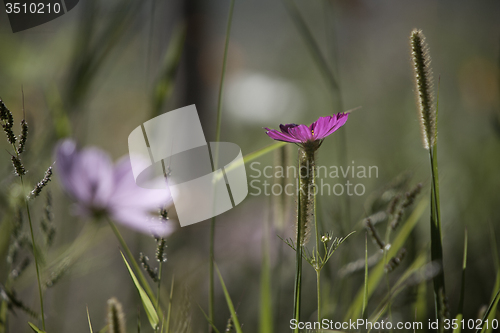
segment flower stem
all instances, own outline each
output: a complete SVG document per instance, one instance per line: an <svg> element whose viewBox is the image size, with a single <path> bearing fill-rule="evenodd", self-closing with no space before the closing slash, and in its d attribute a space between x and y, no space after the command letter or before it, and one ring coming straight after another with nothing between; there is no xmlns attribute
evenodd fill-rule
<svg viewBox="0 0 500 333"><path fill-rule="evenodd" d="M317 290L317 306L318 322L321 322L321 300L320 281L320 275L321 271L322 270L318 269L316 271Z"/></svg>
<svg viewBox="0 0 500 333"><path fill-rule="evenodd" d="M311 186L313 190L312 194L313 198L313 213L315 230L316 238L316 267L317 293L317 303L318 305L317 310L318 318L318 322L321 322L321 296L320 278L322 266L320 266L320 241L319 232L316 213L317 204L316 199L316 170L315 166L314 151L308 156L308 160L311 164L311 171L312 177L311 182Z"/></svg>

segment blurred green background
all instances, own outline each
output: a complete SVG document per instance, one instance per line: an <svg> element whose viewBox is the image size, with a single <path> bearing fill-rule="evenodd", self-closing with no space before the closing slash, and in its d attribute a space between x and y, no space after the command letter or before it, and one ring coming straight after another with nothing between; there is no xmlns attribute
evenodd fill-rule
<svg viewBox="0 0 500 333"><path fill-rule="evenodd" d="M429 196L430 173L427 153L422 147L416 105L408 38L413 27L422 29L430 46L436 91L439 86L439 116L438 135L445 271L451 314L457 311L460 284L464 228L470 233L464 319L476 318L481 308L489 303L496 276L491 240L500 234L500 3L496 1L296 1L298 8L311 29L340 86L340 93L330 88L281 1L236 1L228 56L221 139L238 144L244 155L272 143L261 127L277 128L280 123L311 123L319 117L355 108L343 130L326 139L317 156L318 165L361 165L378 167L378 178L363 179L366 195L348 197L349 210L346 214L346 197L320 196L318 215L324 227L338 236L357 231L335 254L327 269L332 282L324 291L330 305L324 317L341 321L354 294L362 286L363 272L341 279L338 273L343 264L364 257L364 230L360 220L369 214L369 197L401 174L411 173L410 185L424 183L422 198ZM208 142L214 140L218 92L229 1L109 1L81 0L79 5L64 16L36 28L13 34L3 9L0 14L0 96L13 113L17 124L22 118L21 86L24 90L26 117L30 127L25 164L29 171L27 178L34 184L53 161L52 152L57 139L72 136L83 146L95 145L109 152L116 159L127 153L127 136L136 126L160 113L196 103ZM241 205L217 218L215 256L246 332L257 332L259 313L259 289L264 225L270 224L273 306L276 333L286 331L292 310L294 254L277 236L293 237L294 199L287 200L285 226L278 224L274 198L250 195ZM88 332L85 306L89 309L95 328L104 326L106 300L115 295L123 304L132 332L135 325L139 301L119 254L117 241L104 226L97 239L57 284L46 292L47 331L52 332ZM207 323L197 305L207 308L209 221L179 229L168 238L167 263L164 268L166 298L171 276L176 275L175 307L178 321L190 319L193 332L206 331ZM70 201L61 190L56 177L49 185L55 199L56 246L47 256L53 258L70 244L86 222L70 215ZM6 239L16 189L6 140L0 140L0 239ZM33 267L15 284L19 296L31 307L39 309ZM311 268L305 267L304 319L315 319L315 281ZM429 246L429 223L427 210L414 232L408 250L414 254ZM153 257L155 246L153 239L122 229L134 252L143 252ZM400 310L393 310L393 317L413 320L409 305L415 300L411 290L394 300ZM230 316L218 283L216 290L216 323L222 329ZM10 332L30 332L24 312L9 316ZM0 248L0 282L7 276L5 259L6 241ZM275 152L258 159L262 166L274 164ZM429 281L426 317L432 318L433 308ZM289 163L295 163L296 149L288 146ZM372 297L375 306L386 290L382 289ZM41 215L43 199L32 208ZM342 157L342 135L348 148ZM369 244L370 255L378 249Z"/></svg>

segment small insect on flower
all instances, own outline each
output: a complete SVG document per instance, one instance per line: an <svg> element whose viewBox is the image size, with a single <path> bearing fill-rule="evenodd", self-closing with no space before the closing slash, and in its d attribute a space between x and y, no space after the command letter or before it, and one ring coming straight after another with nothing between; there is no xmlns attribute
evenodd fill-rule
<svg viewBox="0 0 500 333"><path fill-rule="evenodd" d="M130 160L128 156L113 164L108 154L98 148L88 148L81 151L77 150L75 142L71 140L64 140L56 147L56 165L61 182L65 190L76 202L75 213L80 216L97 218L103 216L143 233L164 237L172 233L174 228L172 223L161 222L157 217L153 217L152 213L158 211L159 207L171 206L172 198L167 188L162 190L144 189L136 185L133 175Z"/></svg>
<svg viewBox="0 0 500 333"><path fill-rule="evenodd" d="M331 116L321 117L310 125L309 126L302 124L298 125L296 124L290 124L280 125L280 131L272 129L266 128L266 134L274 140L299 144L306 150L310 150L314 151L318 149L325 138L335 132L346 123L349 113L338 113Z"/></svg>

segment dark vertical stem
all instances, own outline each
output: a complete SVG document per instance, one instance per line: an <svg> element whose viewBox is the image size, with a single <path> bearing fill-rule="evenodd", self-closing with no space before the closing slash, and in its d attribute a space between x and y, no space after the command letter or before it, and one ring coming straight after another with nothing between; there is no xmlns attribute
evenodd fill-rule
<svg viewBox="0 0 500 333"><path fill-rule="evenodd" d="M432 179L431 196L431 258L432 262L439 265L439 272L433 279L434 294L436 311L436 316L439 320L439 332L444 332L444 320L447 316L445 283L443 261L442 238L441 228L440 209L437 167L436 152L436 146L429 148Z"/></svg>

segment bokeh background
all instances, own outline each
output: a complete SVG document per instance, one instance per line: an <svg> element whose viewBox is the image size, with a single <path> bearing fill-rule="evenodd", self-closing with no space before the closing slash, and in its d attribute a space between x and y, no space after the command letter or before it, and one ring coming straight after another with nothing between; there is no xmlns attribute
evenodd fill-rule
<svg viewBox="0 0 500 333"><path fill-rule="evenodd" d="M430 46L436 91L439 87L439 154L445 271L451 314L456 314L460 284L464 231L468 229L469 245L464 318L477 318L483 306L489 303L497 275L493 238L500 236L500 26L498 1L296 1L338 83L339 90L332 90L281 1L236 1L230 38L224 95L221 140L237 143L245 155L272 143L262 127L277 128L280 123L310 123L322 116L355 108L343 129L326 139L318 154L318 165L361 165L378 167L378 177L361 180L367 191L363 196L320 196L318 216L324 228L338 237L357 230L338 250L328 265L324 296L328 301L325 317L340 321L363 281L363 271L342 278L339 273L345 264L364 257L364 229L361 220L369 214L372 200L400 175L411 175L408 186L421 182L424 186L420 199L429 197L430 172L427 153L422 147L416 105L408 38L413 27L422 29ZM116 159L127 154L127 137L136 126L159 114L185 105L196 104L208 142L215 139L217 103L229 1L111 1L81 0L79 5L64 16L36 28L12 34L5 11L0 10L0 96L19 122L22 118L21 86L24 90L26 118L30 126L25 164L29 171L27 178L34 184L53 161L53 148L58 139L71 136L83 146L94 145L106 150ZM215 256L246 332L257 332L259 319L259 280L267 229L272 272L273 310L275 332L286 332L293 307L294 253L276 236L293 237L294 198L287 198L277 206L275 197L250 195L241 205L217 218ZM133 332L140 302L119 254L117 241L106 226L54 287L46 290L47 331L52 332L88 332L86 309L87 305L95 328L104 326L106 300L115 295L124 305L129 327ZM209 221L176 230L168 239L167 263L164 267L164 298L173 275L176 281L174 304L176 321L189 321L193 332L207 331L207 323L197 305L207 310ZM0 282L8 275L5 261L10 220L19 189L11 167L7 141L0 140ZM53 259L73 242L86 222L69 214L71 205L55 176L49 187L53 195L57 233L54 247L46 256ZM411 257L429 246L429 214L426 210L406 247ZM31 266L15 286L20 298L31 307L39 309L34 271ZM312 268L305 266L303 319L315 319L315 281ZM155 243L152 238L121 229L133 251L154 257ZM396 299L399 319L413 320L414 290L410 289ZM223 328L230 315L218 284L216 290L216 325ZM29 332L28 318L21 310L9 316L9 332ZM427 312L420 318L433 318L432 284L427 282ZM258 159L262 167L276 163L276 151ZM287 164L295 164L296 146L286 147ZM43 208L43 199L33 206L36 221ZM373 309L386 292L381 288L373 297ZM369 254L375 254L377 247L369 243Z"/></svg>

